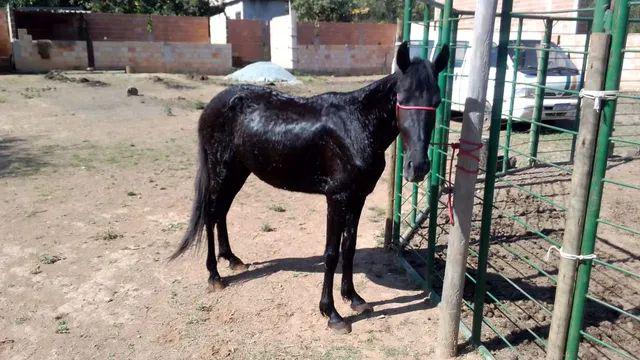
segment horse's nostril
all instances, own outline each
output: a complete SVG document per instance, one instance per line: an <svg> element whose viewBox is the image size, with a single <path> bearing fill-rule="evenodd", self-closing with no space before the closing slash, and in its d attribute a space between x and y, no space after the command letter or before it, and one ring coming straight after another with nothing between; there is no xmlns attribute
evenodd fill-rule
<svg viewBox="0 0 640 360"><path fill-rule="evenodd" d="M410 159L407 164L408 167L411 168L413 167L413 163Z"/></svg>

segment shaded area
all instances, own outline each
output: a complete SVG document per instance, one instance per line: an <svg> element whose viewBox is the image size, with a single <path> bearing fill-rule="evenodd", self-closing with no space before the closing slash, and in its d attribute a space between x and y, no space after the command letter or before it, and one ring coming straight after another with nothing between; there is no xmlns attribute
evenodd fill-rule
<svg viewBox="0 0 640 360"><path fill-rule="evenodd" d="M26 140L18 137L0 137L0 177L11 177L32 175L48 164L48 163L41 158L39 154L33 153L29 148Z"/></svg>

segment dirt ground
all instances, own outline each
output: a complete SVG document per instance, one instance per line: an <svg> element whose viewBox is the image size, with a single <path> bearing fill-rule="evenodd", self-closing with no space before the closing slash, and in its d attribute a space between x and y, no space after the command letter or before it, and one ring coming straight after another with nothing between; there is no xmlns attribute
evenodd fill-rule
<svg viewBox="0 0 640 360"><path fill-rule="evenodd" d="M171 264L165 261L182 236L190 211L195 158L196 122L203 104L226 86L220 78L202 80L176 75L144 75L67 73L47 79L40 75L0 75L0 202L0 235L0 359L269 359L288 358L321 359L431 358L434 351L438 311L395 265L393 257L380 249L386 187L383 179L366 203L359 229L355 284L362 296L375 305L374 313L356 317L345 303L336 300L338 310L354 323L351 335L337 335L329 331L318 310L322 278L322 258L326 211L323 197L279 191L251 177L236 199L229 216L231 244L236 254L252 266L246 273L233 273L222 264L219 268L231 285L220 293L207 293L204 252L192 252ZM374 78L308 78L301 84L284 90L301 95L359 88ZM136 86L141 96L125 96L128 86ZM474 352L465 350L464 359L478 358Z"/></svg>
<svg viewBox="0 0 640 360"><path fill-rule="evenodd" d="M515 349L510 349L486 324L483 328L483 344L499 359L539 359L545 356L544 341L548 336L555 295L558 257L556 252L547 260L546 255L550 245L544 238L561 244L564 235L565 213L562 209L568 207L571 199L571 176L560 168L538 167L516 171L496 181L487 278L488 297L483 313L486 319ZM605 342L629 354L624 356L592 341L581 341L579 357L587 360L637 358L640 354L640 323L636 320L640 313L640 254L638 243L640 236L601 223L598 229L595 253L600 260L632 274L624 274L596 263L592 271L589 289L590 298L586 303L584 323L584 331L597 340ZM640 191L606 183L600 218L634 229L638 227ZM635 149L626 149L608 160L607 179L637 186L640 175L640 157ZM447 234L449 227L447 209L443 205L439 210L436 273L436 279L443 274L446 255ZM427 227L423 226L410 243L407 259L423 274L427 271L419 257L425 255ZM482 185L477 187L472 227L471 250L477 252L480 224ZM475 277L478 262L476 257L469 256L467 273ZM468 302L473 302L474 284L467 280L464 297ZM463 321L469 325L473 314L466 306L463 310ZM611 305L623 310L627 314L611 309ZM447 201L445 194L441 200L443 204Z"/></svg>

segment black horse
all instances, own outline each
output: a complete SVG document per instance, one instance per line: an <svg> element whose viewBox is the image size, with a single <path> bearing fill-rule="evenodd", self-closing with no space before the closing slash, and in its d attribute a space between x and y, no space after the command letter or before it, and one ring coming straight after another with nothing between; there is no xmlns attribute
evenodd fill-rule
<svg viewBox="0 0 640 360"><path fill-rule="evenodd" d="M213 227L217 228L220 258L226 259L233 269L240 270L248 268L231 251L227 234L226 216L234 198L251 173L271 185L286 190L326 195L328 205L324 281L320 303L320 312L329 318L328 327L347 333L352 328L336 311L332 292L334 275L341 247L343 263L341 294L356 312L371 311L372 307L356 293L353 283L353 263L359 219L366 196L372 192L385 166L385 151L399 133L405 149L404 174L408 181L421 181L429 171L429 161L426 155L435 120L433 109L441 102L436 78L448 62L449 48L444 46L434 62L410 58L406 41L398 48L396 60L399 71L356 91L345 93L331 92L307 98L295 97L264 87L243 85L230 87L213 98L204 110L199 121L199 166L195 186L195 198L189 227L172 259L199 242L205 228L208 246L207 266L210 286L215 291L225 286L218 272L214 246Z"/></svg>

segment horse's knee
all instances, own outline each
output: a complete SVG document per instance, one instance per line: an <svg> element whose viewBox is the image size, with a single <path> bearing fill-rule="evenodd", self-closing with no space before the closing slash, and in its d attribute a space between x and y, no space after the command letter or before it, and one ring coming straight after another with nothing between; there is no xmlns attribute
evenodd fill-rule
<svg viewBox="0 0 640 360"><path fill-rule="evenodd" d="M324 253L325 258L325 269L328 270L335 271L339 258L339 254L335 251L331 250L329 250Z"/></svg>

